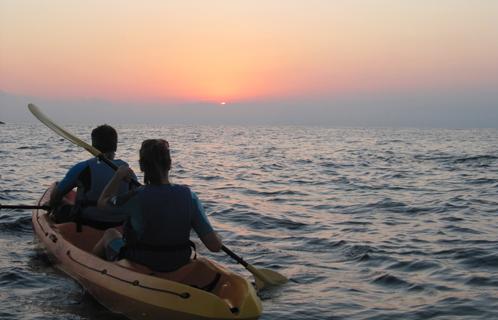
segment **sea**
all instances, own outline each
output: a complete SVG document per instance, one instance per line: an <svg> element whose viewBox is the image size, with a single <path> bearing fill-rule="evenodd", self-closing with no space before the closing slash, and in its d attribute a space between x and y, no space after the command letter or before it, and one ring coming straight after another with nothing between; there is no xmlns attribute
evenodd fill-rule
<svg viewBox="0 0 498 320"><path fill-rule="evenodd" d="M264 309L261 319L487 319L498 319L498 129L336 128L296 126L230 126L116 125L119 137L118 157L127 161L141 179L138 164L138 150L143 139L161 138L169 140L173 161L171 175L173 183L189 185L199 196L212 223L227 246L256 267L271 269L287 276L291 280L285 285L264 290L259 293ZM0 319L124 319L102 307L77 283L53 267L45 252L38 246L33 234L30 210L1 210L0 215ZM91 157L88 153L60 137L41 124L0 124L0 204L34 204L51 183L60 179L74 163ZM249 278L251 274L223 253L209 253L193 235L201 253ZM92 125L64 125L67 130L88 141Z"/></svg>

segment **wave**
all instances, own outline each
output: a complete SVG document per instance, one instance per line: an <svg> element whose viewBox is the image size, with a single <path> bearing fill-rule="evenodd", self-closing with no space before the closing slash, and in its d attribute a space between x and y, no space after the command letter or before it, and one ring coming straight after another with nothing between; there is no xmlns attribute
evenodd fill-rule
<svg viewBox="0 0 498 320"><path fill-rule="evenodd" d="M487 184L494 184L498 182L498 180L497 179L487 178L478 178L476 179L470 179L465 181L466 184L480 185Z"/></svg>
<svg viewBox="0 0 498 320"><path fill-rule="evenodd" d="M425 260L424 261L420 260L416 260L412 261L405 261L397 262L387 267L389 269L401 270L407 272L415 272L427 270L431 269L440 268L440 266L437 262Z"/></svg>
<svg viewBox="0 0 498 320"><path fill-rule="evenodd" d="M487 286L498 287L498 279L488 277L478 276L471 276L465 283L466 285L475 286Z"/></svg>
<svg viewBox="0 0 498 320"><path fill-rule="evenodd" d="M267 191L260 191L249 189L243 189L243 193L253 195L267 196L286 195L290 195L305 196L308 194L299 191L286 189L281 190Z"/></svg>
<svg viewBox="0 0 498 320"><path fill-rule="evenodd" d="M31 216L25 216L17 218L13 221L8 221L0 222L0 231L15 232L31 232L32 228L31 221Z"/></svg>
<svg viewBox="0 0 498 320"><path fill-rule="evenodd" d="M370 282L379 285L386 286L392 288L398 288L405 287L407 288L412 286L412 284L400 278L393 275L389 274L386 273L378 277Z"/></svg>
<svg viewBox="0 0 498 320"><path fill-rule="evenodd" d="M457 158L453 161L456 163L474 162L487 161L491 161L498 160L498 156L492 155L475 155L477 156L461 157Z"/></svg>
<svg viewBox="0 0 498 320"><path fill-rule="evenodd" d="M0 287L6 287L18 289L21 288L28 288L33 286L37 281L30 273L23 269L18 267L9 267L7 268L3 268L0 273Z"/></svg>
<svg viewBox="0 0 498 320"><path fill-rule="evenodd" d="M457 248L439 251L433 253L434 255L439 256L446 258L451 258L458 261L464 265L468 268L481 269L498 269L498 253L488 250L480 248L472 247L461 247Z"/></svg>

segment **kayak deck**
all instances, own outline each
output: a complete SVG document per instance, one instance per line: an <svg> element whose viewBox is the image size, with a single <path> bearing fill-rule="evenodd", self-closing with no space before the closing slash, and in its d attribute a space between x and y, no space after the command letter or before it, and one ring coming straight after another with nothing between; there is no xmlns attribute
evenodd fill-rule
<svg viewBox="0 0 498 320"><path fill-rule="evenodd" d="M112 262L96 257L91 251L104 232L87 226L82 226L81 232L77 232L75 223L54 224L48 217L48 213L42 210L34 210L32 218L35 233L49 254L55 261L55 266L76 280L103 305L114 312L121 313L132 319L256 319L261 315L262 309L261 303L249 281L208 259L199 257L176 271L165 273L154 272L146 267L127 260ZM39 203L44 203L49 197L53 186L45 192Z"/></svg>

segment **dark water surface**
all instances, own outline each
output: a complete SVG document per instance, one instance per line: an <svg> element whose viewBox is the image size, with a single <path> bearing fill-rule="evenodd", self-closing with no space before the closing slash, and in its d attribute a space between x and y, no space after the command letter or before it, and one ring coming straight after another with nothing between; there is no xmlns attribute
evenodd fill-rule
<svg viewBox="0 0 498 320"><path fill-rule="evenodd" d="M202 199L214 225L224 238L226 244L256 266L275 269L293 279L288 285L261 293L264 307L263 319L498 319L498 130L370 129L336 129L305 127L140 126L118 126L120 137L119 155L137 169L137 151L142 139L158 137L169 139L172 149L174 182L190 185ZM45 254L37 249L31 228L30 211L0 211L0 319L122 319L101 307L73 281L52 268ZM50 183L60 178L75 161L89 158L88 154L59 137L41 125L1 125L0 130L0 203L5 204L30 204L35 202ZM221 253L210 256L249 277L247 272ZM69 130L88 140L91 126L66 126Z"/></svg>

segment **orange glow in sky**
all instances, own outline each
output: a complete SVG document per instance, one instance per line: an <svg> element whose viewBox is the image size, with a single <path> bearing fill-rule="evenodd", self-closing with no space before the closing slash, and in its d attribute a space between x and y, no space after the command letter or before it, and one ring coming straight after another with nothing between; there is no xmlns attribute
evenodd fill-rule
<svg viewBox="0 0 498 320"><path fill-rule="evenodd" d="M390 0L312 1L198 1L194 2L176 1L92 1L70 2L59 0L47 1L7 0L0 3L0 91L49 97L93 97L122 101L210 101L214 103L300 97L326 97L344 93L353 94L364 91L475 86L498 83L498 1L485 1L442 0L427 2Z"/></svg>

